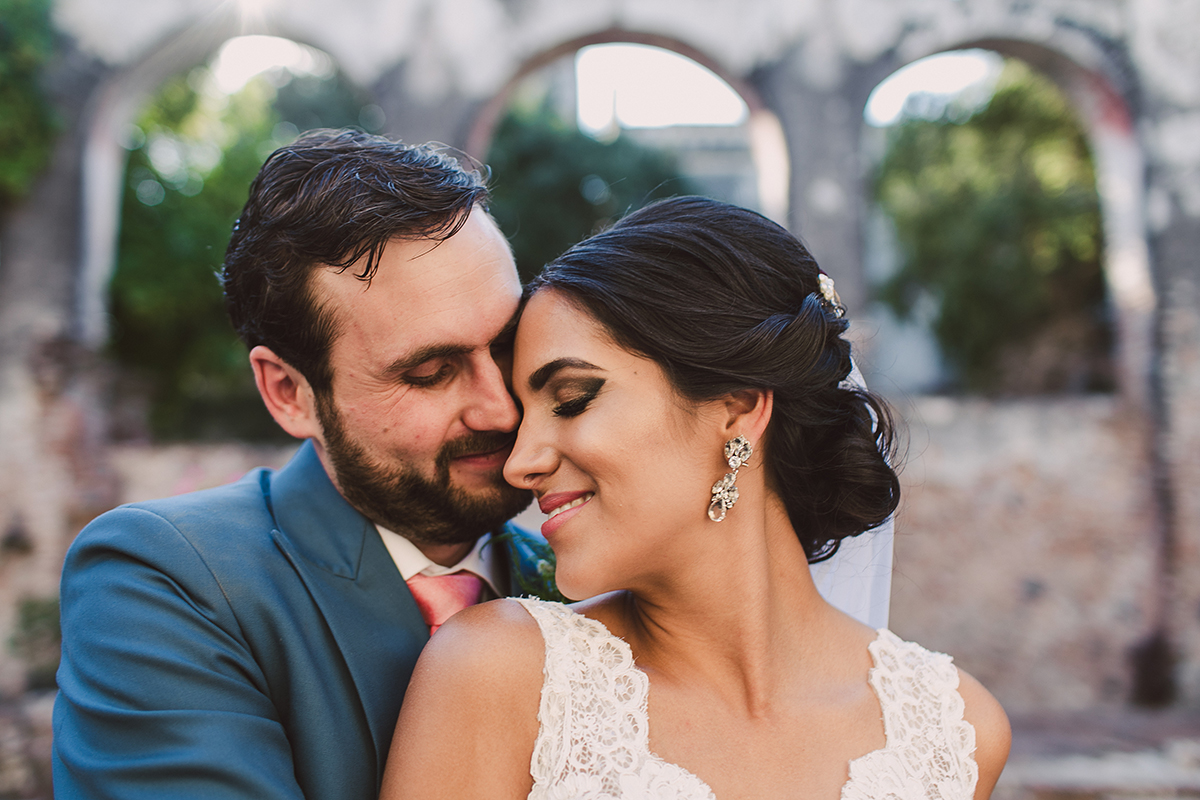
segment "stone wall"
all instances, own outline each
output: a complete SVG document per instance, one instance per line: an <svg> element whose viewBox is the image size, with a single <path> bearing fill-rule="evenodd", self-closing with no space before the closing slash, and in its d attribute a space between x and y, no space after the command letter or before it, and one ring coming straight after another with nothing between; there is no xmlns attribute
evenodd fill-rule
<svg viewBox="0 0 1200 800"><path fill-rule="evenodd" d="M902 473L903 499L898 516L891 625L899 634L955 655L957 662L987 685L1011 712L1078 709L1124 704L1130 695L1130 650L1147 635L1157 581L1155 531L1148 521L1152 495L1140 432L1123 414L1115 397L996 403L919 398L908 413L911 441L908 461Z"/></svg>
<svg viewBox="0 0 1200 800"><path fill-rule="evenodd" d="M1193 276L1181 275L1170 281L1166 299L1167 308L1162 333L1166 353L1163 366L1164 401L1168 423L1163 433L1163 445L1172 488L1176 549L1171 576L1173 600L1171 623L1181 656L1180 677L1186 692L1185 702L1200 707L1200 284ZM1190 242L1177 244L1182 249L1186 248L1194 261L1200 251L1200 224L1195 224Z"/></svg>

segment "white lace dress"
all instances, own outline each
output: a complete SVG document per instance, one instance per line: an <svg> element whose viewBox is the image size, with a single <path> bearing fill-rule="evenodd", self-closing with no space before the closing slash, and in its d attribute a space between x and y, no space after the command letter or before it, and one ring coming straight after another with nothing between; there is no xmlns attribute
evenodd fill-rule
<svg viewBox="0 0 1200 800"><path fill-rule="evenodd" d="M648 740L648 677L635 666L629 645L609 632L604 626L557 603L522 598L520 602L539 624L547 647L539 714L540 727L531 762L532 800L717 800L711 789L694 774L651 753ZM974 760L975 732L963 718L964 703L957 690L959 676L949 657L904 641L883 629L869 647L875 665L868 678L881 703L886 737L885 747L849 762L849 779L840 793L843 800L970 800L979 774Z"/></svg>

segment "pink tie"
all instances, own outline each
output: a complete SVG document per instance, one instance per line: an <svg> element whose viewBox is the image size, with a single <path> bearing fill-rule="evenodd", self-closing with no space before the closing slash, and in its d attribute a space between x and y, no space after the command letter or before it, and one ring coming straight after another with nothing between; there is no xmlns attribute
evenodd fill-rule
<svg viewBox="0 0 1200 800"><path fill-rule="evenodd" d="M451 574L438 576L415 575L407 580L407 584L417 604L423 618L430 628L431 636L448 619L457 612L480 601L484 581L478 576L465 570Z"/></svg>

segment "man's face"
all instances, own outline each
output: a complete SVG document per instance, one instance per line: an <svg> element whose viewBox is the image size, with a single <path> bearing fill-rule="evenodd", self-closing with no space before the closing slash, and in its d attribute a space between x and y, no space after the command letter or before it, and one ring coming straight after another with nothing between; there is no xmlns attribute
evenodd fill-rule
<svg viewBox="0 0 1200 800"><path fill-rule="evenodd" d="M323 434L319 449L324 465L347 500L370 519L423 545L451 545L470 542L523 509L531 496L506 484L501 471L513 444L520 415L509 392L512 336L520 294L519 280L507 243L490 216L475 208L459 232L445 242L394 240L385 248L377 274L369 284L354 277L355 266L343 272L320 268L313 276L313 295L332 315L337 329L329 355L333 379L331 396L317 398Z"/></svg>

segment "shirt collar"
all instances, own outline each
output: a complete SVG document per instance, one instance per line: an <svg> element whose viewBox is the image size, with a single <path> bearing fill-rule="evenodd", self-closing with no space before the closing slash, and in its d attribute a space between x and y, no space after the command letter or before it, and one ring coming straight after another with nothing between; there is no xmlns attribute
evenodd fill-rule
<svg viewBox="0 0 1200 800"><path fill-rule="evenodd" d="M405 581L418 574L433 576L447 575L462 570L468 570L482 578L496 596L503 596L498 589L500 573L493 549L487 546L491 543L491 533L486 533L477 540L472 550L458 563L447 567L434 563L408 539L388 529L375 525L401 576Z"/></svg>

